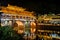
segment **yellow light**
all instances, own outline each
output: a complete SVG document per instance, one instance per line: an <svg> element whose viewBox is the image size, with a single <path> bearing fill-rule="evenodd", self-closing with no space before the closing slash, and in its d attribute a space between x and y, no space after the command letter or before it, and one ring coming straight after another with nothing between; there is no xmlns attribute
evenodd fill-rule
<svg viewBox="0 0 60 40"><path fill-rule="evenodd" d="M21 7L13 6L8 4L8 7L6 8L18 11L24 11L25 9Z"/></svg>
<svg viewBox="0 0 60 40"><path fill-rule="evenodd" d="M16 22L18 25L19 27L19 25L23 26L24 24L20 21L16 21Z"/></svg>
<svg viewBox="0 0 60 40"><path fill-rule="evenodd" d="M18 33L21 34L25 31L22 30L18 30Z"/></svg>
<svg viewBox="0 0 60 40"><path fill-rule="evenodd" d="M36 23L32 22L31 22L30 26L31 24L31 28L35 28L36 27Z"/></svg>
<svg viewBox="0 0 60 40"><path fill-rule="evenodd" d="M32 22L31 21L31 25L37 26L36 25L36 23Z"/></svg>
<svg viewBox="0 0 60 40"><path fill-rule="evenodd" d="M31 28L31 33L33 33L37 30L34 28L35 29Z"/></svg>

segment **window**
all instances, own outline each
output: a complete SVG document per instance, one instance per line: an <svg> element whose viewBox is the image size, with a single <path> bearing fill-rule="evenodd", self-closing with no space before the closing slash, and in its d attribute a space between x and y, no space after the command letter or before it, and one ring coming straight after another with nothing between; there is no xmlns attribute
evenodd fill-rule
<svg viewBox="0 0 60 40"><path fill-rule="evenodd" d="M6 14L6 18L11 18L11 16L7 15Z"/></svg>
<svg viewBox="0 0 60 40"><path fill-rule="evenodd" d="M33 18L32 19L33 21Z"/></svg>
<svg viewBox="0 0 60 40"><path fill-rule="evenodd" d="M3 15L3 18L6 18L6 15Z"/></svg>
<svg viewBox="0 0 60 40"><path fill-rule="evenodd" d="M16 16L16 18L19 18L19 16Z"/></svg>
<svg viewBox="0 0 60 40"><path fill-rule="evenodd" d="M24 17L23 17L24 19L26 18Z"/></svg>
<svg viewBox="0 0 60 40"><path fill-rule="evenodd" d="M28 17L25 18L28 19Z"/></svg>
<svg viewBox="0 0 60 40"><path fill-rule="evenodd" d="M13 20L15 17L16 16L12 16Z"/></svg>
<svg viewBox="0 0 60 40"><path fill-rule="evenodd" d="M22 16L20 16L20 19L22 19Z"/></svg>

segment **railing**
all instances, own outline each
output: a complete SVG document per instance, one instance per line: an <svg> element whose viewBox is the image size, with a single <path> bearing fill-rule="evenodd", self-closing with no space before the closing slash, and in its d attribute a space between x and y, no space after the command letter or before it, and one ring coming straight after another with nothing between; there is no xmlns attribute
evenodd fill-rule
<svg viewBox="0 0 60 40"><path fill-rule="evenodd" d="M60 37L56 36L58 37L54 37L43 35L37 35L40 37L47 38L54 39L52 38L60 39Z"/></svg>
<svg viewBox="0 0 60 40"><path fill-rule="evenodd" d="M42 25L53 26L60 26L60 24L48 24L42 23L38 23L38 25Z"/></svg>

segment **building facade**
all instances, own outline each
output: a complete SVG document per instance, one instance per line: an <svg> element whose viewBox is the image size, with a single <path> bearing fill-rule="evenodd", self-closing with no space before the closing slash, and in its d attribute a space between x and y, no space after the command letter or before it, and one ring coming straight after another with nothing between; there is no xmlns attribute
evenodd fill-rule
<svg viewBox="0 0 60 40"><path fill-rule="evenodd" d="M36 17L33 14L34 14L33 12L25 11L26 9L22 8L22 7L12 6L12 5L8 5L8 7L2 7L2 9L1 12L3 13L1 14L1 26L13 26L14 25L14 23L17 23L18 25L17 26L18 28L15 27L17 29L19 28L18 33L20 33L20 30L21 32L25 31L26 33L29 34L29 32L31 32L30 30L31 30L32 27L30 27L35 25L36 26L35 21L36 19ZM33 25L30 24L33 24ZM32 22L34 22L32 23ZM23 29L23 30L22 30Z"/></svg>

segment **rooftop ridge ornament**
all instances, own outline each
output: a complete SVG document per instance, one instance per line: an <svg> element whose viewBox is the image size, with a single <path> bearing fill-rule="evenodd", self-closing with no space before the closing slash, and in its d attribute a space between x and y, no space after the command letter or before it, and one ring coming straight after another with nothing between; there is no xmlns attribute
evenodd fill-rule
<svg viewBox="0 0 60 40"><path fill-rule="evenodd" d="M15 6L8 4L7 8L19 11L25 11L26 9L21 7Z"/></svg>
<svg viewBox="0 0 60 40"><path fill-rule="evenodd" d="M8 6L6 7L2 6L2 10L1 11L6 14L9 14L7 13L12 14L18 15L29 16L34 17L34 11L30 12L31 11L25 11L27 10L22 7L15 6L8 4Z"/></svg>

